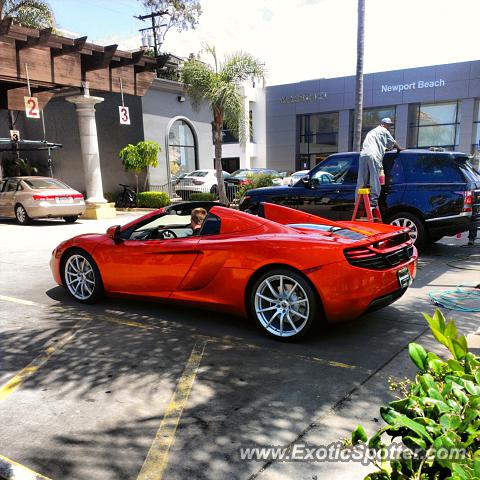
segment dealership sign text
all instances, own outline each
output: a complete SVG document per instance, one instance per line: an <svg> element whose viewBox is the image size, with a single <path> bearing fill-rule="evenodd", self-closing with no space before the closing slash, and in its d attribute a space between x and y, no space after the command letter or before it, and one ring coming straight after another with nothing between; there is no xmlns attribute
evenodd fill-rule
<svg viewBox="0 0 480 480"><path fill-rule="evenodd" d="M328 93L324 92L315 92L317 93L301 94L293 96L285 96L280 99L281 103L293 103L306 102L325 99Z"/></svg>
<svg viewBox="0 0 480 480"><path fill-rule="evenodd" d="M421 80L414 82L404 84L388 85L382 85L381 90L382 93L389 92L402 92L402 91L419 89L440 87L444 87L447 83L442 79L437 79L439 80L427 81Z"/></svg>

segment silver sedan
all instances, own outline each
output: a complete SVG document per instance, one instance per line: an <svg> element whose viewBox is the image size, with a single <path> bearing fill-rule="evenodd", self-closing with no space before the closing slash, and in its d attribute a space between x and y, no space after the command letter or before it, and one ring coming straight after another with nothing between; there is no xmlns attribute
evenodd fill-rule
<svg viewBox="0 0 480 480"><path fill-rule="evenodd" d="M60 181L49 177L31 176L9 177L0 181L0 217L15 218L21 224L27 224L32 218L61 217L68 223L75 222L85 210L85 202L82 194Z"/></svg>

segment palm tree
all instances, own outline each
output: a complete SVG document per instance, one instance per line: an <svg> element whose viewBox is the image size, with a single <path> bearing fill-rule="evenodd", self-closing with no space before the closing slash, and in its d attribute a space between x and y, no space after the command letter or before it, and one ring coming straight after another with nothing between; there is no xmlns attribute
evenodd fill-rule
<svg viewBox="0 0 480 480"><path fill-rule="evenodd" d="M365 0L358 0L358 16L357 39L357 58L356 81L355 106L354 123L354 128L353 151L360 151L361 143L362 124L363 104L363 75L364 53L364 31L365 9Z"/></svg>
<svg viewBox="0 0 480 480"><path fill-rule="evenodd" d="M12 17L16 23L25 27L42 29L43 28L55 27L55 21L53 12L47 2L43 0L0 0L0 21L5 17Z"/></svg>
<svg viewBox="0 0 480 480"><path fill-rule="evenodd" d="M220 201L227 204L227 200L223 178L222 157L222 132L224 127L239 132L239 139L241 143L245 142L245 120L244 99L239 90L241 84L250 79L260 81L265 79L265 71L264 64L250 54L239 52L226 57L219 66L215 48L207 45L206 50L213 58L214 66L202 62L192 55L184 64L181 72L186 91L191 98L193 106L198 108L202 100L207 102L213 114L213 138L215 149L215 165Z"/></svg>

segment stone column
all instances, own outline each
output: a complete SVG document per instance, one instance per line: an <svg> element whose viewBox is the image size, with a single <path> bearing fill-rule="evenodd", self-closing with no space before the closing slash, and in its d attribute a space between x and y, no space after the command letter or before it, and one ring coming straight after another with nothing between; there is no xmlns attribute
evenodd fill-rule
<svg viewBox="0 0 480 480"><path fill-rule="evenodd" d="M74 104L76 108L80 137L82 158L87 196L86 200L87 204L102 204L107 202L103 195L103 189L100 163L98 141L95 114L95 105L104 101L104 98L84 95L78 95L66 98L67 101Z"/></svg>

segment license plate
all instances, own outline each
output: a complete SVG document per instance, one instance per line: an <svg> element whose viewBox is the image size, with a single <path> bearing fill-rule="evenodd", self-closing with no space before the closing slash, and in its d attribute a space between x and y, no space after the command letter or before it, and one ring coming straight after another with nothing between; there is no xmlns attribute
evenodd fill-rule
<svg viewBox="0 0 480 480"><path fill-rule="evenodd" d="M72 203L73 202L73 198L71 197L56 197L56 202L60 204Z"/></svg>
<svg viewBox="0 0 480 480"><path fill-rule="evenodd" d="M406 266L405 268L400 269L397 273L398 280L401 288L405 288L409 286L411 283L411 278L409 270Z"/></svg>

